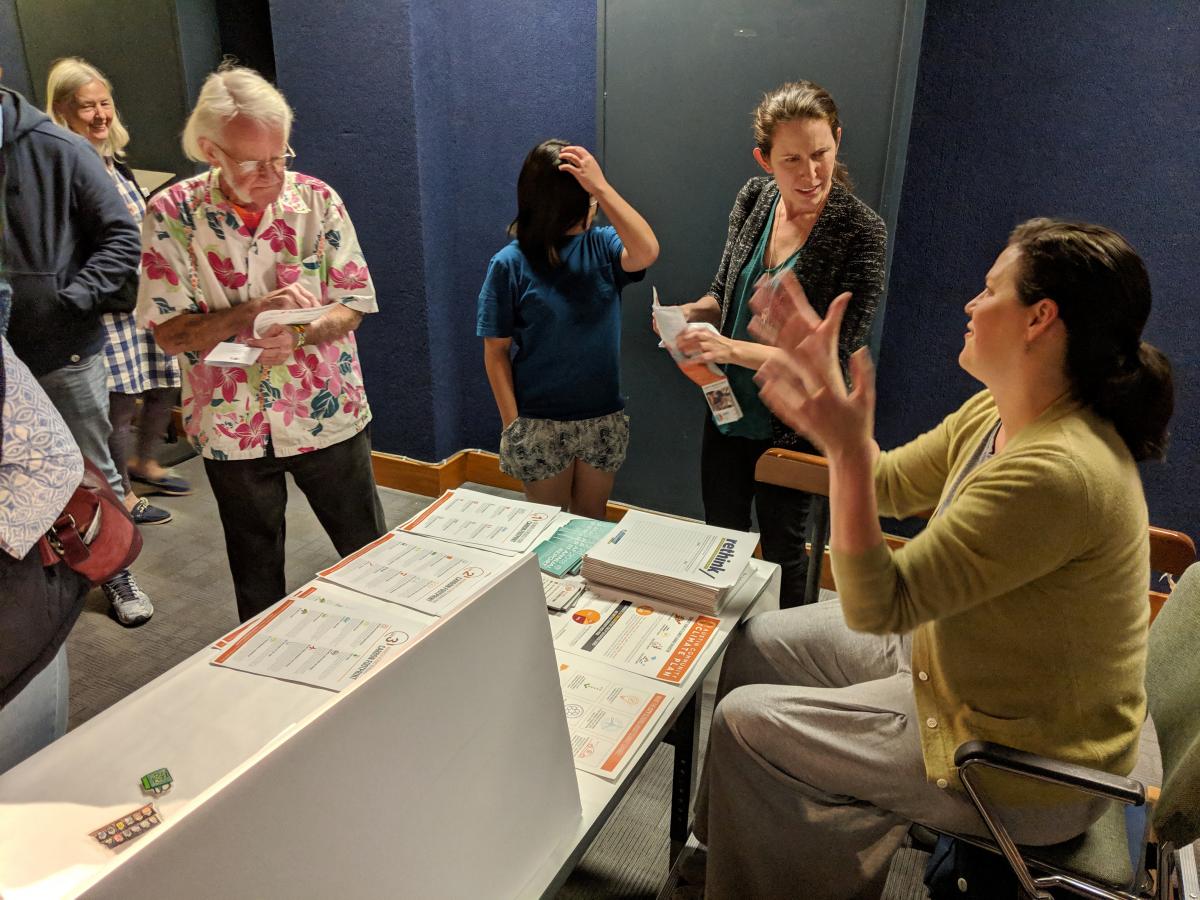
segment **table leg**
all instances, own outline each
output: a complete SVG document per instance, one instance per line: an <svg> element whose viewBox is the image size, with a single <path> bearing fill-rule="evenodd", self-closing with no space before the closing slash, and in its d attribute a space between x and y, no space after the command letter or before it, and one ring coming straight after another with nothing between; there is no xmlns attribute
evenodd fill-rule
<svg viewBox="0 0 1200 900"><path fill-rule="evenodd" d="M806 587L804 600L805 604L816 603L820 596L820 584L825 552L829 534L829 502L827 497L816 495L812 501L813 507L810 523L812 528L811 541L811 553L807 572Z"/></svg>
<svg viewBox="0 0 1200 900"><path fill-rule="evenodd" d="M672 734L674 750L670 832L671 844L670 858L672 865L686 842L690 831L690 810L694 777L699 748L700 722L700 707L703 687L699 685L690 700L682 708L674 725Z"/></svg>

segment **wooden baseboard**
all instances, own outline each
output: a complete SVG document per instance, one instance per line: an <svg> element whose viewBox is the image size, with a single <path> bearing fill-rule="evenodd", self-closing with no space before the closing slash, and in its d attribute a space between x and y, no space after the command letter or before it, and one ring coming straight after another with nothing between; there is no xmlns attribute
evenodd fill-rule
<svg viewBox="0 0 1200 900"><path fill-rule="evenodd" d="M522 492L522 483L500 471L498 455L488 451L468 449L459 451L441 462L432 463L378 451L371 451L376 484L389 488L434 497L468 482ZM619 522L630 507L623 504L609 502L606 517L608 521Z"/></svg>
<svg viewBox="0 0 1200 900"><path fill-rule="evenodd" d="M439 462L427 462L380 451L372 451L372 460L377 484L398 490L435 497L468 481L485 485L520 491L522 484L501 472L496 454L478 450L462 450Z"/></svg>
<svg viewBox="0 0 1200 900"><path fill-rule="evenodd" d="M500 471L498 455L489 451L464 449L439 462L428 462L405 456L372 450L372 462L376 483L382 486L426 496L434 497L468 482L522 492L522 483ZM606 517L608 521L619 522L630 507L623 504L609 502ZM180 407L173 409L174 428L182 440L183 425Z"/></svg>

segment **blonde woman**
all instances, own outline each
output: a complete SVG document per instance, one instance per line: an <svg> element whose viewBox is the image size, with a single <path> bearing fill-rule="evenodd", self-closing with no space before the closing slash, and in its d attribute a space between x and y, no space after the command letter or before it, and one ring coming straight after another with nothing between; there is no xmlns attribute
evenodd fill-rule
<svg viewBox="0 0 1200 900"><path fill-rule="evenodd" d="M122 479L127 505L138 524L163 524L171 520L171 514L134 495L131 480L147 485L143 492L179 496L192 493L188 481L163 469L157 461L157 450L168 423L180 383L178 363L160 349L147 331L136 326L133 312L112 312L102 315L107 334L105 353L108 374L110 434L110 452ZM59 59L50 69L46 92L48 113L57 124L85 138L100 155L133 220L140 225L145 213L145 199L123 157L130 138L117 113L110 82L98 69L79 57ZM137 422L137 453L132 452L132 433L139 399L143 402ZM131 300L136 294L136 276L127 287Z"/></svg>

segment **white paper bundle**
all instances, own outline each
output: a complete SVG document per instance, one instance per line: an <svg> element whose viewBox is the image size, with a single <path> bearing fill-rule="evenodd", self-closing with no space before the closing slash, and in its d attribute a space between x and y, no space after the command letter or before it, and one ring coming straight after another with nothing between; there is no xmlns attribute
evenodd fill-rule
<svg viewBox="0 0 1200 900"><path fill-rule="evenodd" d="M718 528L638 511L630 511L609 536L585 555L581 573L589 582L613 587L650 597L662 599L704 612L715 613L719 610L746 569L759 540L756 534Z"/></svg>

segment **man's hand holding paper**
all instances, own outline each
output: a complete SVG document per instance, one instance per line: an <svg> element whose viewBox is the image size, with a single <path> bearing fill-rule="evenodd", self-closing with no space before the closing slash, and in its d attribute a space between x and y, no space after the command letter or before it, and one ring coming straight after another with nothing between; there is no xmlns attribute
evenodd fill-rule
<svg viewBox="0 0 1200 900"><path fill-rule="evenodd" d="M295 325L305 325L318 319L328 311L316 296L296 282L266 294L257 301L262 308L255 316L253 322L253 336L244 341L248 347L261 348L262 352L257 362L265 366L277 365L288 361L297 345L297 332L288 326Z"/></svg>

